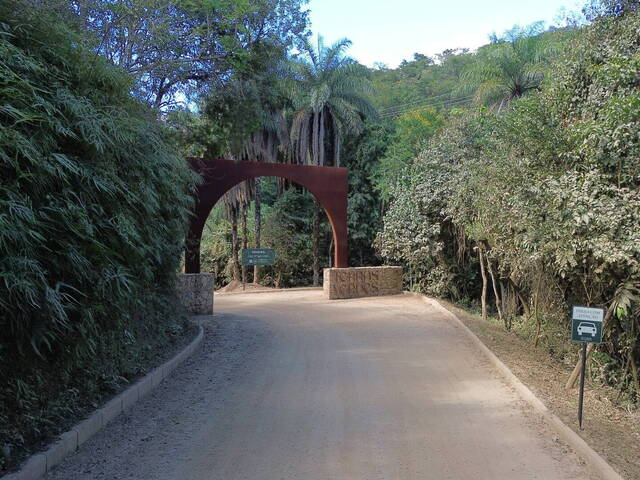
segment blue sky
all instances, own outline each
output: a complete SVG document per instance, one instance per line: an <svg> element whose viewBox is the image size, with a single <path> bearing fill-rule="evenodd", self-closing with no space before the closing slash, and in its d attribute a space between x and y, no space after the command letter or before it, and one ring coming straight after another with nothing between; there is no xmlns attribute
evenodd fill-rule
<svg viewBox="0 0 640 480"><path fill-rule="evenodd" d="M411 59L414 52L433 54L448 48L465 47L474 49L488 42L488 35L493 31L501 33L517 24L524 26L542 19L552 24L562 6L567 10L579 10L585 2L573 0L369 0L311 0L309 4L311 11L312 30L314 34L322 34L327 44L345 36L354 42L348 54L370 67L375 62L381 62L395 68L403 59Z"/></svg>

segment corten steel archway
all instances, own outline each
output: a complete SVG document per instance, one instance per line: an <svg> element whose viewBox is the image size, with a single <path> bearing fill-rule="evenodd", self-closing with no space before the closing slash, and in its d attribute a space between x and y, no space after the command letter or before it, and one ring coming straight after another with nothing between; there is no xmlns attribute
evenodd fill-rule
<svg viewBox="0 0 640 480"><path fill-rule="evenodd" d="M200 273L200 246L203 229L211 210L227 191L243 181L258 177L268 177L272 176L285 178L302 186L312 193L325 210L332 226L335 250L335 267L346 268L348 263L347 208L348 181L347 168L310 166L303 165L254 162L237 162L233 160L189 158L188 162L192 169L203 177L203 181L197 188L196 205L187 236L185 260L185 273Z"/></svg>

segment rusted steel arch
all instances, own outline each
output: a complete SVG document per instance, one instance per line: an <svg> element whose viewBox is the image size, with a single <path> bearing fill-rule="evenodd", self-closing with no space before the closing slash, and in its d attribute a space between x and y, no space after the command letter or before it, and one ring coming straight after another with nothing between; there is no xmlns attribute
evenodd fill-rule
<svg viewBox="0 0 640 480"><path fill-rule="evenodd" d="M256 162L238 162L222 159L189 158L187 160L192 169L203 177L203 182L197 187L196 204L187 235L185 262L185 273L200 273L200 248L202 233L207 219L212 209L227 191L243 181L258 177L278 177L285 178L302 186L312 193L325 210L332 226L335 250L334 265L340 269L348 266L347 202L348 186L347 168Z"/></svg>

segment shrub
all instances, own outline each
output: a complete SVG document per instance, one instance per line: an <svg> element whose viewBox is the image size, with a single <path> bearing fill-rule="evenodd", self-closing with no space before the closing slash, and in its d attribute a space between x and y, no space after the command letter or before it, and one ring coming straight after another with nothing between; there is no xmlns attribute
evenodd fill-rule
<svg viewBox="0 0 640 480"><path fill-rule="evenodd" d="M190 190L194 179L185 163L172 152L163 140L161 127L143 106L131 98L129 77L83 47L78 35L42 11L24 8L18 0L0 3L0 432L0 446L21 447L47 437L54 423L110 391L126 377L137 375L140 364L153 355L153 348L178 336L185 327L170 298L191 203Z"/></svg>

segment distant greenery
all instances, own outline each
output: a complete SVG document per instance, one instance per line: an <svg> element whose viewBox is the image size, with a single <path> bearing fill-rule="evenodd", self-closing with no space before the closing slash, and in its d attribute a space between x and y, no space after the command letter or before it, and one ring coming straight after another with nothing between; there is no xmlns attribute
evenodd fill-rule
<svg viewBox="0 0 640 480"><path fill-rule="evenodd" d="M188 332L184 316L175 306L172 293L187 221L192 203L190 192L195 180L186 165L164 141L162 128L147 109L128 95L132 85L128 76L83 47L79 36L42 11L23 9L20 2L6 1L0 4L0 233L0 448L0 471L18 458L19 450L49 438L66 418L74 418L139 373L159 351L180 340Z"/></svg>

